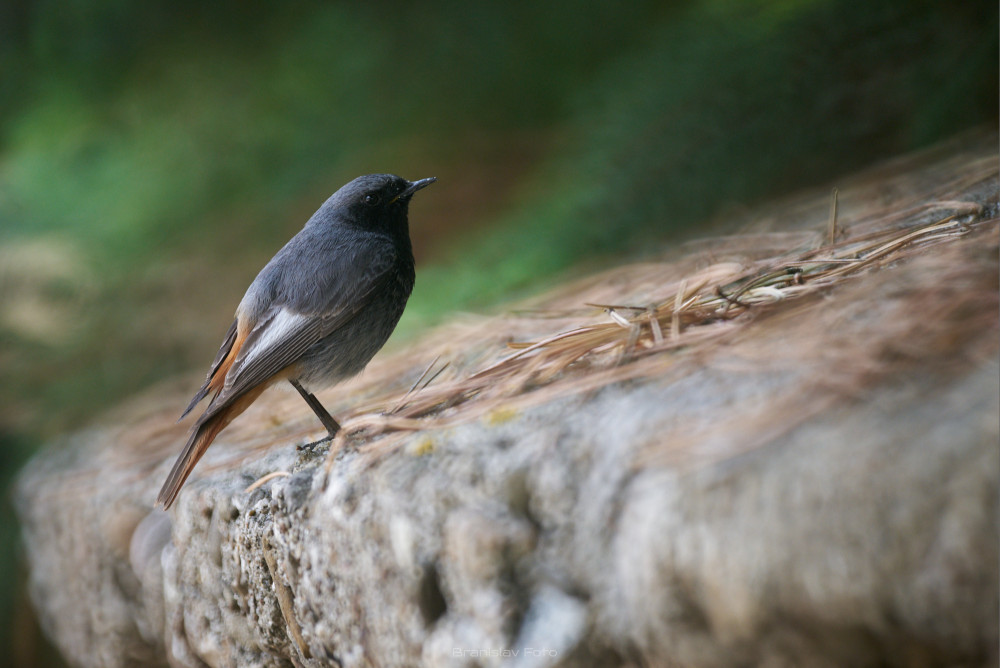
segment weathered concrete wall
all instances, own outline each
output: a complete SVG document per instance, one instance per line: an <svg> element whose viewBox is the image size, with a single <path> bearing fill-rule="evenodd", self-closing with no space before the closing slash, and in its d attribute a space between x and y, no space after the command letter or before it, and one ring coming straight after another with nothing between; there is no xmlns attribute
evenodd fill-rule
<svg viewBox="0 0 1000 668"><path fill-rule="evenodd" d="M998 353L996 175L995 142L979 152L942 161L965 190L947 195L984 205L950 238L929 238L905 257L777 303L753 307L733 321L704 324L711 336L625 363L580 365L492 398L480 412L459 405L381 435L360 429L338 447L327 472L327 450L296 449L318 427L296 397L275 396L234 424L213 447L169 515L150 506L186 428L171 423L183 396L165 387L94 428L68 437L35 459L21 477L18 493L35 601L47 631L75 666L305 666L974 665L995 665L998 639L998 478L1000 474L1000 357ZM379 403L376 386L390 387L391 407L434 356L445 352L451 379L467 377L501 355L507 336L523 340L569 329L573 317L548 319L507 316L457 325L375 365L367 377L324 396L340 415L365 401ZM843 195L846 234L862 234L884 225L918 225L928 213L906 197L947 198L925 186L941 165L907 174L878 174ZM561 292L556 301L580 306L605 289L634 304L704 262L684 254L673 262L631 269ZM807 208L792 231L825 230L825 202ZM880 191L879 211L911 211L901 218L876 218L862 204ZM281 473L248 493L251 483L275 471Z"/></svg>

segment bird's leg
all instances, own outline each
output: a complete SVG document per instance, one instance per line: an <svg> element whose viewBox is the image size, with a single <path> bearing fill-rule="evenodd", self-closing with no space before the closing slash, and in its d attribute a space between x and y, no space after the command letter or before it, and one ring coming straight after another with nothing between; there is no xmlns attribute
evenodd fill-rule
<svg viewBox="0 0 1000 668"><path fill-rule="evenodd" d="M289 381L302 397L312 410L327 430L330 438L333 438L340 429L340 425L328 412L322 405L315 396L304 389L297 380L291 379Z"/></svg>

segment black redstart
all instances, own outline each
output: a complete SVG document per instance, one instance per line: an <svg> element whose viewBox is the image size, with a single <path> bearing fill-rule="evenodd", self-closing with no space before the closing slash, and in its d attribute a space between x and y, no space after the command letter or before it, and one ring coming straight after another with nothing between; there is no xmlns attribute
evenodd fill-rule
<svg viewBox="0 0 1000 668"><path fill-rule="evenodd" d="M359 373L389 338L403 311L414 284L415 273L407 220L409 202L414 192L436 181L435 177L411 182L395 175L377 174L358 177L336 191L256 276L236 310L236 315L204 383L182 415L182 419L210 392L215 394L199 419L159 493L157 503L169 509L191 471L221 430L251 405L268 386L285 379L290 382L333 436L340 427L309 390L327 386Z"/></svg>

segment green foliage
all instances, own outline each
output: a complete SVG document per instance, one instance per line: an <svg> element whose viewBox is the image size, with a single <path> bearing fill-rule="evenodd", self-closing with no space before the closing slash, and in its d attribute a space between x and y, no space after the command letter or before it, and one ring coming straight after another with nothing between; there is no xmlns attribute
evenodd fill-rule
<svg viewBox="0 0 1000 668"><path fill-rule="evenodd" d="M410 311L415 315L492 302L589 256L636 251L659 243L727 206L822 181L883 156L902 152L995 117L997 37L979 30L979 25L996 25L995 7L958 11L929 3L899 2L872 3L862 11L847 2L705 3L668 17L624 55L605 64L574 96L569 112L574 142L530 177L535 194L510 210L476 240L463 240L446 263L424 271Z"/></svg>

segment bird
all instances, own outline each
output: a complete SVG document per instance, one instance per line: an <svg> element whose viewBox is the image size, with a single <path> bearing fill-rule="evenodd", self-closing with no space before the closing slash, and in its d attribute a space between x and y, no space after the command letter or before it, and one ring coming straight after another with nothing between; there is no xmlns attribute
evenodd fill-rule
<svg viewBox="0 0 1000 668"><path fill-rule="evenodd" d="M360 373L389 338L400 318L414 286L415 268L408 226L408 207L413 194L437 180L433 177L410 181L392 174L369 174L354 179L332 194L299 231L260 271L236 308L235 317L200 389L180 417L184 419L207 395L213 396L191 429L190 435L158 494L156 505L168 510L200 458L222 430L256 400L268 386L285 381L291 383L333 438L340 426L312 393Z"/></svg>

